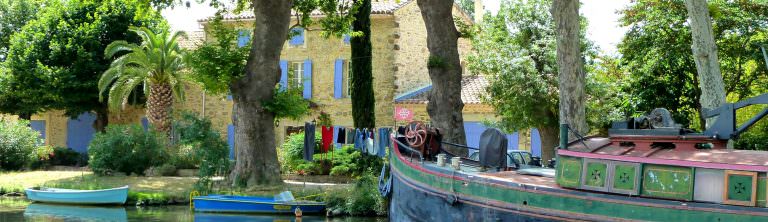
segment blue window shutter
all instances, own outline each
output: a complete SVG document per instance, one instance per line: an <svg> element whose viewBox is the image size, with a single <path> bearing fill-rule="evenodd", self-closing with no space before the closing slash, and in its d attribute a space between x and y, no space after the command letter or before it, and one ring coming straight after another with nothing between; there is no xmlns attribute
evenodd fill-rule
<svg viewBox="0 0 768 222"><path fill-rule="evenodd" d="M298 27L292 29L292 35L293 33L297 34L295 35L290 39L289 44L292 45L300 45L304 44L304 42L305 32L303 28Z"/></svg>
<svg viewBox="0 0 768 222"><path fill-rule="evenodd" d="M229 156L230 160L234 160L235 139L235 130L234 125L230 124L229 124L227 128L227 133L228 141L229 149L230 147Z"/></svg>
<svg viewBox="0 0 768 222"><path fill-rule="evenodd" d="M350 44L350 40L351 36L348 34L344 34L343 37L343 42L346 44Z"/></svg>
<svg viewBox="0 0 768 222"><path fill-rule="evenodd" d="M146 130L147 132L149 125L149 123L147 117L142 117L140 121L145 132Z"/></svg>
<svg viewBox="0 0 768 222"><path fill-rule="evenodd" d="M343 84L343 60L341 59L337 59L336 61L335 59L334 74L334 98L338 99L343 97L343 88L342 90Z"/></svg>
<svg viewBox="0 0 768 222"><path fill-rule="evenodd" d="M306 99L310 99L312 96L312 64L311 60L308 59L304 61L304 75L302 79L303 83L303 97Z"/></svg>
<svg viewBox="0 0 768 222"><path fill-rule="evenodd" d="M46 121L44 120L31 120L30 123L30 127L34 130L40 133L42 139L45 140L46 138Z"/></svg>
<svg viewBox="0 0 768 222"><path fill-rule="evenodd" d="M280 90L283 91L286 89L288 81L287 80L288 66L288 62L285 60L280 60L281 77L280 78Z"/></svg>
<svg viewBox="0 0 768 222"><path fill-rule="evenodd" d="M238 36L238 47L243 47L247 45L250 40L250 36L247 30L240 30Z"/></svg>

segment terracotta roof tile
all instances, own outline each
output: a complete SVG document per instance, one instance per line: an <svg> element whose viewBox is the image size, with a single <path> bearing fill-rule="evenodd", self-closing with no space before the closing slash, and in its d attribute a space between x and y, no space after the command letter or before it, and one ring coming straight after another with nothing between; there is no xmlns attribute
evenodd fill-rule
<svg viewBox="0 0 768 222"><path fill-rule="evenodd" d="M478 104L482 103L482 97L485 93L489 83L486 78L480 75L474 76L466 76L462 77L461 86L461 97L464 104ZM428 85L411 92L395 97L395 103L400 104L426 104L428 101L428 93L431 91L432 85Z"/></svg>

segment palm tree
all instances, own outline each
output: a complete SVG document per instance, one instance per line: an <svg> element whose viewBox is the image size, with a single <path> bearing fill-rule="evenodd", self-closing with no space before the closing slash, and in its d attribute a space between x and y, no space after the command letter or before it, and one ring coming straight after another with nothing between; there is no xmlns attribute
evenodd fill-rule
<svg viewBox="0 0 768 222"><path fill-rule="evenodd" d="M105 91L109 90L108 104L111 110L118 110L126 104L131 93L138 85L143 84L144 92L148 96L146 113L149 121L158 131L168 133L170 129L169 113L173 103L174 97L183 100L183 95L180 70L184 68L182 49L178 46L177 39L181 36L185 36L184 32L169 33L167 30L157 34L147 28L139 28L131 27L130 31L134 32L142 38L141 46L121 40L110 43L105 50L106 59L113 58L116 54L123 53L112 62L110 68L103 73L98 83L101 102Z"/></svg>

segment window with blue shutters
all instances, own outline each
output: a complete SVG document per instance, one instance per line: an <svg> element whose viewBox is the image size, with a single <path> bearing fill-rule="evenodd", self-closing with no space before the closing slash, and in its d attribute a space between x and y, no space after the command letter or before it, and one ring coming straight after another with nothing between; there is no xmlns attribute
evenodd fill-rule
<svg viewBox="0 0 768 222"><path fill-rule="evenodd" d="M344 98L348 98L350 94L349 93L349 71L348 67L349 67L348 61L341 59L336 59L334 66L334 98L339 99Z"/></svg>
<svg viewBox="0 0 768 222"><path fill-rule="evenodd" d="M30 127L34 130L38 132L43 140L45 141L46 139L46 121L44 120L31 120L30 123Z"/></svg>
<svg viewBox="0 0 768 222"><path fill-rule="evenodd" d="M247 46L250 41L250 32L247 30L239 30L238 35L238 41L237 45L238 47L242 47Z"/></svg>
<svg viewBox="0 0 768 222"><path fill-rule="evenodd" d="M300 27L296 27L291 30L291 37L289 41L289 46L299 46L304 45L305 41L305 31L304 29Z"/></svg>

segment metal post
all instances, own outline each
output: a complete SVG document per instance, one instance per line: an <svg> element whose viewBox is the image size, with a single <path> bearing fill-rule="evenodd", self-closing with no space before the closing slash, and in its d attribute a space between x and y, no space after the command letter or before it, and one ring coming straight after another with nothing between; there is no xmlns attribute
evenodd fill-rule
<svg viewBox="0 0 768 222"><path fill-rule="evenodd" d="M565 149L567 148L568 138L568 124L561 124L560 127L560 133L559 148L561 149Z"/></svg>

